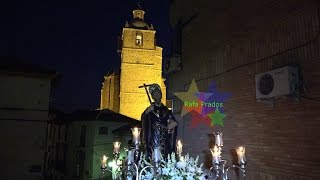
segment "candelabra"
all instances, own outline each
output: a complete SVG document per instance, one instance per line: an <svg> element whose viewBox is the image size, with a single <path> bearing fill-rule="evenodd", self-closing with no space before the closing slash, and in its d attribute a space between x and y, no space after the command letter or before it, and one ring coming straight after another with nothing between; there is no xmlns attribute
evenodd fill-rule
<svg viewBox="0 0 320 180"><path fill-rule="evenodd" d="M108 171L112 173L112 179L141 180L146 173L151 174L153 178L160 179L162 174L161 169L162 158L161 151L160 147L154 147L150 161L146 160L145 155L141 152L139 147L141 143L140 137L141 129L136 127L131 129L133 137L132 145L129 149L125 149L127 153L126 161L123 165L119 160L119 152L121 143L117 141L113 143L114 146L113 155L115 162L111 167L113 167L112 169L108 169L106 165L108 157L103 156L102 161L102 165L101 169L102 171L100 180L102 178L104 173ZM211 167L208 175L210 180L228 180L228 173L230 169L239 169L242 175L244 179L246 175L245 164L246 166L245 147L238 147L236 151L238 158L238 164L235 164L228 167L226 165L227 160L221 160L221 154L223 143L222 132L214 133L215 134L215 146L210 150L212 154L212 167ZM179 162L183 162L182 149L183 146L181 140L178 140L176 147L176 152Z"/></svg>
<svg viewBox="0 0 320 180"><path fill-rule="evenodd" d="M121 168L121 164L123 164L119 161L118 156L119 158L119 153L114 153L113 156L114 154L115 163L113 163L111 167L113 168L111 169L110 170L107 166L107 163L108 157L104 155L103 156L101 162L101 174L99 178L101 180L103 179L103 175L104 175L106 171L108 171L112 174L112 178L113 180L117 179L118 176Z"/></svg>
<svg viewBox="0 0 320 180"><path fill-rule="evenodd" d="M209 175L210 179L216 180L219 179L228 180L228 172L230 168L236 168L240 170L242 174L244 179L245 179L246 175L245 167L246 163L245 152L245 148L241 146L236 149L237 154L238 158L238 165L231 165L230 167L226 167L226 160L221 160L221 153L223 145L222 133L220 132L219 132L215 134L215 144L214 148L210 150L212 154L212 162L213 166L210 169L210 173ZM214 172L214 175L211 173Z"/></svg>
<svg viewBox="0 0 320 180"><path fill-rule="evenodd" d="M141 143L140 137L141 129L136 127L131 129L132 130L133 140L133 147L129 150L127 150L128 153L126 166L127 167L122 170L125 171L125 175L126 179L131 180L135 177L136 180L140 180L142 177L143 173L145 173L148 168L152 169L154 177L158 176L161 172L160 171L159 165L161 157L161 154L160 147L157 147L153 149L152 159L152 163L144 162L141 161L145 158L143 158L143 154L141 153L140 152L139 147ZM147 166L142 167L143 164Z"/></svg>

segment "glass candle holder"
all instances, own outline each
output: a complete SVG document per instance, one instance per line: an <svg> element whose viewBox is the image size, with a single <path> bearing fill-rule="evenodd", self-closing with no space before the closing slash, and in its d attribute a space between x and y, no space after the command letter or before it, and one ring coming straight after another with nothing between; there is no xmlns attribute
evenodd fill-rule
<svg viewBox="0 0 320 180"><path fill-rule="evenodd" d="M182 152L183 145L181 141L182 140L178 140L177 142L176 149L178 155L181 156Z"/></svg>
<svg viewBox="0 0 320 180"><path fill-rule="evenodd" d="M113 145L114 147L113 152L114 154L118 154L120 150L120 148L121 142L117 141L115 141L114 143L113 141Z"/></svg>
<svg viewBox="0 0 320 180"><path fill-rule="evenodd" d="M108 157L104 155L103 156L101 160L101 166L102 168L106 168L107 166L107 161Z"/></svg>
<svg viewBox="0 0 320 180"><path fill-rule="evenodd" d="M210 150L212 154L212 164L215 165L219 165L221 161L221 151L220 149L216 144L213 149L210 149Z"/></svg>
<svg viewBox="0 0 320 180"><path fill-rule="evenodd" d="M237 148L236 151L238 158L238 162L241 166L242 165L246 163L245 151L245 148L241 146Z"/></svg>
<svg viewBox="0 0 320 180"><path fill-rule="evenodd" d="M133 141L134 145L136 145L140 144L140 138L141 128L135 127L133 128L131 128L132 133L133 137Z"/></svg>
<svg viewBox="0 0 320 180"><path fill-rule="evenodd" d="M215 135L214 133L215 137L215 144L220 147L224 146L223 145L223 143L222 132L217 132Z"/></svg>

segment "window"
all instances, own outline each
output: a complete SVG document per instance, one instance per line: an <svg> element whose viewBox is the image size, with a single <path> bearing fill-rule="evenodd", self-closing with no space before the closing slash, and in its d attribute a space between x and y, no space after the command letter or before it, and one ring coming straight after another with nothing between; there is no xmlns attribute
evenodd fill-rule
<svg viewBox="0 0 320 180"><path fill-rule="evenodd" d="M137 16L139 19L143 19L141 17L141 13L139 12L137 12Z"/></svg>
<svg viewBox="0 0 320 180"><path fill-rule="evenodd" d="M143 39L142 34L143 33L137 33L136 36L136 45L142 46Z"/></svg>
<svg viewBox="0 0 320 180"><path fill-rule="evenodd" d="M106 127L100 127L99 130L99 135L108 135L108 128Z"/></svg>

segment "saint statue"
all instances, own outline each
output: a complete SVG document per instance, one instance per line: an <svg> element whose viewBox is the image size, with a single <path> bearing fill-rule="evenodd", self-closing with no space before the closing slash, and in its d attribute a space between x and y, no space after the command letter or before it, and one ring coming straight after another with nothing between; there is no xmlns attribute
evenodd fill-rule
<svg viewBox="0 0 320 180"><path fill-rule="evenodd" d="M151 158L153 149L160 147L163 158L167 158L167 155L175 152L177 131L177 126L178 124L171 112L165 105L161 103L162 94L160 86L157 84L149 85L149 91L153 100L155 100L151 104L143 113L141 117L142 125L143 141L145 145L146 151L146 157Z"/></svg>

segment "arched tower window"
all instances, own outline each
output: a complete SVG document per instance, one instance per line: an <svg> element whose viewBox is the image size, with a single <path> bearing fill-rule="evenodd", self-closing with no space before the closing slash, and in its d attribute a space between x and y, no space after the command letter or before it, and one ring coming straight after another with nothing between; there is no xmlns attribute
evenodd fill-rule
<svg viewBox="0 0 320 180"><path fill-rule="evenodd" d="M143 37L142 33L137 33L136 36L136 45L141 46L142 46L143 41Z"/></svg>

